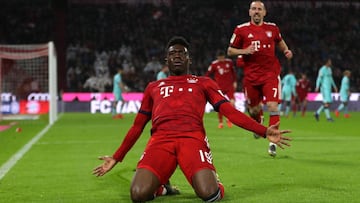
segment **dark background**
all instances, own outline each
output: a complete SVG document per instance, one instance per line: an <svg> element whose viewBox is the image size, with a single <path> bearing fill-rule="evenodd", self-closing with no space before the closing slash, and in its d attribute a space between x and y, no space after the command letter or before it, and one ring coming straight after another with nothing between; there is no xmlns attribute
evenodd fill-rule
<svg viewBox="0 0 360 203"><path fill-rule="evenodd" d="M111 78L115 71L117 66L121 65L127 68L123 77L131 91L142 91L148 82L155 79L154 72L143 72L146 63L154 59L162 63L164 58L164 47L169 38L174 35L184 35L191 43L191 52L193 60L191 72L198 75L203 75L218 49L226 50L235 25L249 21L248 11L250 1L221 1L215 0L199 1L177 0L65 0L12 0L0 2L0 44L24 44L45 43L49 41L54 41L57 50L59 91L68 91L77 92L90 90L82 88L85 80L93 74L98 74L96 69L97 59L102 61L108 72L104 75ZM279 57L284 74L288 69L292 69L298 74L302 72L306 73L313 83L316 81L317 71L327 58L333 58L333 75L336 83L339 88L343 71L347 69L352 70L351 91L356 92L360 91L359 63L360 59L359 47L360 37L360 1L314 1L264 1L268 12L264 20L276 23L280 28L283 37L294 54L294 58L289 62L279 53ZM242 69L237 69L240 83L242 76ZM237 91L241 91L240 84ZM108 87L106 91L112 88Z"/></svg>

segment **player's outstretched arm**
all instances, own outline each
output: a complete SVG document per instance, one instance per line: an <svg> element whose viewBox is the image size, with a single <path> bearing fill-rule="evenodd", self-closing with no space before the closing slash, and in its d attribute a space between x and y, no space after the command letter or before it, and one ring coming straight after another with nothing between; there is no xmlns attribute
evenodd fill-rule
<svg viewBox="0 0 360 203"><path fill-rule="evenodd" d="M276 144L281 148L284 149L284 146L290 146L289 142L291 141L291 138L284 136L283 135L283 134L292 132L289 130L279 130L280 121L274 125L269 126L266 131L266 136L269 141Z"/></svg>
<svg viewBox="0 0 360 203"><path fill-rule="evenodd" d="M98 160L103 160L103 163L97 167L93 169L93 175L97 176L97 177L105 175L108 172L117 164L117 161L113 158L109 156L103 156L98 158L100 159Z"/></svg>
<svg viewBox="0 0 360 203"><path fill-rule="evenodd" d="M241 112L237 110L227 102L221 105L219 109L219 112L226 116L232 123L247 130L251 131L257 134L262 135L265 139L265 137L270 141L276 144L281 148L283 148L285 144L286 146L290 146L289 142L291 141L291 138L283 136L283 134L291 132L290 130L280 130L278 129L280 124L279 122L276 124L269 127L266 127L258 123L253 119Z"/></svg>
<svg viewBox="0 0 360 203"><path fill-rule="evenodd" d="M106 174L108 172L119 162L121 162L127 153L132 147L136 142L142 133L145 126L150 119L151 118L148 114L138 113L136 117L135 118L133 126L131 127L124 138L122 143L113 155L112 157L108 156L103 156L98 158L104 161L103 164L93 169L93 174L97 176L102 176Z"/></svg>

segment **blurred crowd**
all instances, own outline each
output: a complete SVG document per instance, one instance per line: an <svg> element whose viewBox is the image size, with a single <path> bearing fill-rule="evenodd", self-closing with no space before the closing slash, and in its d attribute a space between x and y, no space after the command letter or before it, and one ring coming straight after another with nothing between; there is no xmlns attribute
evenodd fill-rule
<svg viewBox="0 0 360 203"><path fill-rule="evenodd" d="M81 91L102 92L112 90L112 77L116 72L116 66L123 66L123 79L130 91L143 91L148 82L156 79L156 74L164 65L164 48L169 38L174 35L184 35L191 43L191 52L193 60L190 70L192 74L203 75L219 49L226 50L234 28L238 24L249 21L248 11L249 5L239 1L180 1L172 0L171 6L159 4L141 4L131 5L123 3L111 4L92 4L68 3L65 14L66 52L66 87L65 91L77 92ZM351 91L360 91L360 75L358 66L360 65L360 19L356 13L360 13L359 5L354 6L350 3L336 4L306 3L298 3L298 1L270 1L266 3L268 13L264 20L276 23L280 27L282 35L294 54L293 60L287 61L279 52L279 56L284 74L291 68L296 74L305 73L313 83L316 79L318 70L327 58L331 58L333 62L333 75L336 83L339 87L343 70L352 70ZM28 5L14 8L4 6L0 8L1 25L0 34L0 40L2 44L41 43L51 40L54 35L54 15L50 4L39 6ZM237 68L239 84L242 78L242 68ZM241 92L241 84L237 89Z"/></svg>

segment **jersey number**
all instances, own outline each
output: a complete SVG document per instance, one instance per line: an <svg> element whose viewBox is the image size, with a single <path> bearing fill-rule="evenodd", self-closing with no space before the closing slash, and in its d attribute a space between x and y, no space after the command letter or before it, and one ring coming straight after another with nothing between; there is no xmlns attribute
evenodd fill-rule
<svg viewBox="0 0 360 203"><path fill-rule="evenodd" d="M273 97L276 98L277 97L277 93L278 89L276 88L272 88L274 92Z"/></svg>
<svg viewBox="0 0 360 203"><path fill-rule="evenodd" d="M211 164L212 164L212 156L211 151L207 152L202 151L204 150L199 150L199 153L201 162L205 162L205 161Z"/></svg>

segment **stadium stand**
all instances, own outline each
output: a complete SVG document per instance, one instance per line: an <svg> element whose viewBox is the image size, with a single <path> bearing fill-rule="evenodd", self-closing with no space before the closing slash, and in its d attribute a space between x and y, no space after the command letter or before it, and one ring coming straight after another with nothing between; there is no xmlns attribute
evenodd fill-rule
<svg viewBox="0 0 360 203"><path fill-rule="evenodd" d="M132 91L143 91L147 83L155 78L152 73L144 71L146 64L154 57L158 58L161 63L164 56L164 43L173 35L182 35L188 38L192 45L191 49L194 60L190 71L194 74L203 75L208 65L212 60L217 49L225 49L228 45L234 26L248 20L248 5L240 1L187 1L174 0L160 1L126 1L66 0L64 5L60 5L46 1L36 0L29 3L25 0L14 0L3 4L0 8L1 21L0 40L2 44L40 43L59 38L63 39L54 41L60 43L58 51L63 52L65 63L58 68L63 71L66 78L64 85L60 85L63 91L89 91L82 87L86 80L94 73L104 85L115 72L117 66L122 65L124 69L124 81ZM360 75L358 66L360 58L360 19L353 15L360 12L359 3L351 3L351 1L314 1L272 1L266 2L268 12L272 13L264 20L277 23L280 27L283 36L294 53L294 59L289 63L284 57L279 57L285 73L291 67L296 73L304 72L308 75L311 81L315 81L318 69L323 64L323 60L329 57L333 58L335 83L339 85L343 70L348 69L352 71L351 86L353 92L360 92ZM64 16L63 26L56 24L58 16ZM106 91L110 88L105 85L98 91ZM238 69L239 80L241 80L241 69ZM64 29L59 36L58 29ZM237 88L241 92L241 85Z"/></svg>

